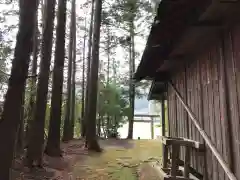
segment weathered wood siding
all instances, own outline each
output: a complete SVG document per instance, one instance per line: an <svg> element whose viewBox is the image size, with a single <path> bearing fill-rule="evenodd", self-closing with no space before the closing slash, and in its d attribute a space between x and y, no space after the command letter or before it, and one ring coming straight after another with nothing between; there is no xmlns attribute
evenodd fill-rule
<svg viewBox="0 0 240 180"><path fill-rule="evenodd" d="M240 25L224 32L219 32L215 41L209 44L209 47L204 48L206 50L194 55L192 61L188 61L176 74L175 72L172 80L179 91L191 108L197 117L201 126L202 126L224 159L229 165L232 168L238 179L240 179ZM203 139L187 115L182 105L176 96L173 90L169 86L168 91L168 100L170 136L184 137L199 141L204 143ZM206 147L206 152L202 154L197 154L197 152L192 152L191 166L206 177L203 179L216 180L227 180L228 178L208 147ZM183 157L183 152L181 152L181 160Z"/></svg>
<svg viewBox="0 0 240 180"><path fill-rule="evenodd" d="M226 77L228 96L228 119L230 123L229 133L232 145L232 149L229 150L231 154L232 152L233 158L232 157L233 162L233 168L239 180L240 178L240 53L240 26L238 26L228 33L226 33L225 41L224 46L225 65L226 69Z"/></svg>

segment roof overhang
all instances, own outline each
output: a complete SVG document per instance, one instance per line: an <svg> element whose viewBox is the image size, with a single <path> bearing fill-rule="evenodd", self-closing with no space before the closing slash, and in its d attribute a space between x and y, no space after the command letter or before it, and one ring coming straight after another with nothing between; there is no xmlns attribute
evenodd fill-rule
<svg viewBox="0 0 240 180"><path fill-rule="evenodd" d="M223 28L226 23L230 23L239 20L236 15L240 13L239 9L240 5L239 1L235 0L203 0L199 1L185 0L172 1L168 0L163 0L159 5L158 12L153 25L151 29L143 55L134 77L136 81L140 81L143 79L155 79L157 72L170 72L173 67L177 67L182 61L188 55L204 47L204 43L208 43L218 36L219 34L216 33L219 28ZM213 36L206 36L210 34Z"/></svg>
<svg viewBox="0 0 240 180"><path fill-rule="evenodd" d="M155 100L159 101L163 99L163 97L165 101L166 97L166 84L167 83L163 82L156 81L155 80L153 81L152 82L148 96L148 100Z"/></svg>

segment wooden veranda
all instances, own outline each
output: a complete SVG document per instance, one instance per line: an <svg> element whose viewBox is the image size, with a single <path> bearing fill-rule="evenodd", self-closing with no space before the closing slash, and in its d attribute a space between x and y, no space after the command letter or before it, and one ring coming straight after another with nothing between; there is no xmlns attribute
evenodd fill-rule
<svg viewBox="0 0 240 180"><path fill-rule="evenodd" d="M155 99L168 102L168 120L170 137L163 137L164 150L163 153L164 158L162 171L163 170L165 174L165 179L191 179L190 174L195 175L198 179L211 180L240 180L240 148L239 144L240 140L240 91L240 24L240 2L237 0L203 0L199 1L185 0L172 1L166 0L162 0L159 5L158 11L148 39L147 44L135 76L136 82L145 79L152 81L152 85L149 95L149 99ZM201 151L195 145L198 144L205 146ZM179 172L181 164L184 168L183 174ZM170 165L168 160L170 157Z"/></svg>

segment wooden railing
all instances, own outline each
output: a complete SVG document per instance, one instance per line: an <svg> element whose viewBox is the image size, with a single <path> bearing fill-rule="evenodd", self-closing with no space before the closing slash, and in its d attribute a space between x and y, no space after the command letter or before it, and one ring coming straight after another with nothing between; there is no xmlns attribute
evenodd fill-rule
<svg viewBox="0 0 240 180"><path fill-rule="evenodd" d="M192 111L191 109L185 101L172 82L169 81L168 84L172 87L178 98L182 104L184 108L187 112L191 120L197 129L207 145L209 147L213 154L216 158L223 169L230 180L237 180L237 179L228 166L217 149L212 142L204 130L203 130L198 122L199 122L196 116Z"/></svg>

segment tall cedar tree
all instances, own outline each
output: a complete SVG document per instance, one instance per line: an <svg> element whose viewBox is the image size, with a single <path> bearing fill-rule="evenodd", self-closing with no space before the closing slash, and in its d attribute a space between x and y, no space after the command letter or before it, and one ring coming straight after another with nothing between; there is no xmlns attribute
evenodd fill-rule
<svg viewBox="0 0 240 180"><path fill-rule="evenodd" d="M129 57L130 74L129 79L129 94L130 110L131 110L129 118L129 123L128 134L127 138L130 139L134 138L133 137L133 127L134 119L135 95L135 85L133 81L133 78L135 70L135 52L134 35L134 17L132 14L132 17L130 21L130 27L129 32L130 30L130 35L129 52L130 50Z"/></svg>
<svg viewBox="0 0 240 180"><path fill-rule="evenodd" d="M93 26L94 10L94 4L95 0L92 0L91 17L90 21L89 34L88 47L88 51L87 62L88 60L87 67L87 75L86 92L85 107L84 114L84 118L82 120L82 130L81 128L82 133L82 137L85 137L86 135L86 125L88 118L88 114L87 109L88 111L89 97L89 91L90 75L90 68L92 56L91 58L92 41Z"/></svg>
<svg viewBox="0 0 240 180"><path fill-rule="evenodd" d="M72 91L71 96L72 94L71 113L71 130L70 139L73 139L74 135L75 116L75 112L76 102L75 104L76 98L76 92L75 94L76 90L75 87L76 71L76 22L75 24L76 20L75 11L74 14L74 20L73 27L74 31L73 29L74 34L73 45L73 66L72 83Z"/></svg>
<svg viewBox="0 0 240 180"><path fill-rule="evenodd" d="M82 106L81 111L81 117L82 121L84 117L85 103L85 55L86 39L86 35L84 32L83 47L83 55L82 59L83 57L82 62L82 93L81 91L82 96L81 99L82 97L81 102ZM85 33L86 31L86 17L85 19ZM83 127L81 125L81 127L83 131ZM83 133L82 134L83 136Z"/></svg>
<svg viewBox="0 0 240 180"><path fill-rule="evenodd" d="M25 136L27 143L26 145L28 146L28 140L30 135L29 130L30 123L32 123L34 115L34 111L36 91L36 84L37 78L36 73L37 75L37 64L39 49L39 42L38 35L39 37L38 24L38 13L36 14L35 23L34 35L33 54L32 65L31 72L32 78L31 76L30 85L30 95L28 107L27 121L27 125L26 129Z"/></svg>
<svg viewBox="0 0 240 180"><path fill-rule="evenodd" d="M20 122L17 135L17 139L15 147L16 148L15 150L16 154L14 155L19 155L23 152L24 148L24 122L25 124L24 119L24 113L25 97L25 88L22 94L23 97L22 98L20 117L18 118L20 118ZM26 84L25 85L26 87Z"/></svg>
<svg viewBox="0 0 240 180"><path fill-rule="evenodd" d="M23 153L24 147L24 122L25 124L24 119L25 114L24 113L25 97L25 93L26 89L27 88L25 88L22 94L23 98L22 96L22 103L20 117L20 122L18 130L16 146L16 155L19 155ZM25 86L26 87L26 83Z"/></svg>
<svg viewBox="0 0 240 180"><path fill-rule="evenodd" d="M151 5L148 1L138 0L120 0L122 1L117 0L110 10L116 22L118 22L120 27L125 31L127 31L129 35L126 39L126 42L125 40L121 42L120 40L120 42L124 47L128 42L129 54L129 99L130 111L128 115L129 125L128 138L132 138L133 134L133 130L134 108L134 104L136 91L135 90L135 86L133 82L133 74L135 71L135 61L136 55L134 38L142 34L140 30L140 32L136 32L135 29L135 23L136 21L136 26L140 26L137 22L142 15L146 13L146 21L148 21L151 15L150 16L152 9ZM118 8L121 7L123 8Z"/></svg>
<svg viewBox="0 0 240 180"><path fill-rule="evenodd" d="M53 73L52 95L51 100L50 122L47 144L45 151L49 156L61 156L60 141L60 128L61 124L62 96L63 78L63 74L65 55L65 41L66 19L66 4L67 0L59 0L58 9L58 14L56 34L56 44L55 57Z"/></svg>
<svg viewBox="0 0 240 180"><path fill-rule="evenodd" d="M0 177L5 180L9 180L11 175L10 170L12 164L14 148L14 144L16 139L16 133L19 126L20 120L21 106L23 101L23 97L22 95L24 91L26 79L28 74L28 70L30 58L30 54L32 50L32 40L34 32L35 18L36 13L38 5L38 0L20 0L20 8L19 29L17 37L15 50L14 54L14 58L12 62L11 76L10 76L8 84L8 89L5 97L4 108L0 122L0 143L4 145L0 149Z"/></svg>
<svg viewBox="0 0 240 180"><path fill-rule="evenodd" d="M72 106L71 108L72 97L71 83L72 77L73 72L72 74L73 57L74 33L74 20L75 14L74 16L75 10L74 11L75 5L75 0L72 0L71 20L70 23L70 34L69 43L68 68L67 88L67 93L66 110L64 122L63 136L62 139L63 141L67 141L71 140L71 130L72 132L71 125L71 120L72 122L71 115L71 110Z"/></svg>
<svg viewBox="0 0 240 180"><path fill-rule="evenodd" d="M110 31L108 23L107 26L107 86L109 86L110 76L110 52L111 54L110 50L111 52L110 45ZM110 116L108 112L107 114L107 134L108 138L110 134L109 130L110 124L111 123L110 120ZM108 103L109 105L109 102Z"/></svg>
<svg viewBox="0 0 240 180"><path fill-rule="evenodd" d="M134 42L135 34L134 24L135 16L137 16L133 13L129 13L129 23L128 21L129 27L129 33L130 37L129 46L129 70L130 74L129 79L129 96L130 108L129 123L128 134L127 138L130 139L134 138L133 137L133 130L134 118L135 100L135 85L133 81L133 78L135 70L135 46ZM136 12L137 4L136 6L137 1L135 0L129 2L129 7L132 12Z"/></svg>
<svg viewBox="0 0 240 180"><path fill-rule="evenodd" d="M30 128L30 132L29 143L27 151L27 158L30 167L34 161L38 161L39 165L41 165L42 157L42 153L44 141L44 133L45 117L47 100L48 88L49 74L51 59L52 47L53 31L53 27L55 12L55 8L56 0L48 0L46 5L46 9L44 13L45 20L44 22L43 37L41 50L41 54L40 71L37 87L36 103L35 108L34 118Z"/></svg>
<svg viewBox="0 0 240 180"><path fill-rule="evenodd" d="M87 126L86 131L87 129L86 135L86 139L88 150L101 151L101 149L98 143L96 133L96 116L97 106L98 86L98 79L99 59L99 52L100 32L101 21L102 7L102 0L96 0L96 5L94 17L94 27L93 40L92 57L90 69L89 88L88 99L89 97L89 103L87 107L87 116L88 120L86 124Z"/></svg>

